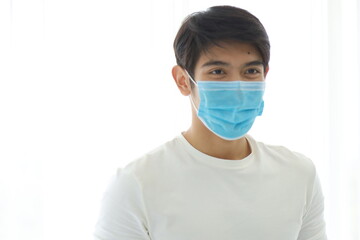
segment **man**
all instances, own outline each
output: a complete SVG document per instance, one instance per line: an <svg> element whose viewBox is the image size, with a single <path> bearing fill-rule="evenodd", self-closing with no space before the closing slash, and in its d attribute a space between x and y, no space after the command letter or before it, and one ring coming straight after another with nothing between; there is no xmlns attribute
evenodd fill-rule
<svg viewBox="0 0 360 240"><path fill-rule="evenodd" d="M177 64L172 70L173 77L181 93L190 98L192 110L192 123L189 129L163 145L133 162L118 172L104 197L103 206L94 236L102 240L281 240L326 240L323 212L323 197L314 165L311 161L302 155L279 146L270 146L256 141L247 134L257 116L261 115L264 104L262 98L265 86L265 78L269 68L270 44L265 30L258 19L245 10L228 6L217 6L202 12L194 13L184 20L174 42L174 47Z"/></svg>

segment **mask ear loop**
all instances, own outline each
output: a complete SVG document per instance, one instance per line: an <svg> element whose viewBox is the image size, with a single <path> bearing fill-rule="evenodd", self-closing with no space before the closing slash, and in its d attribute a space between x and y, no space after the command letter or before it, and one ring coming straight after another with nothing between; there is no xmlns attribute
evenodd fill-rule
<svg viewBox="0 0 360 240"><path fill-rule="evenodd" d="M196 111L197 113L198 111L198 109L195 104L193 100L192 94L190 94L190 100L193 106ZM195 82L193 79L187 71L186 69L185 71L187 74L190 80L197 86L196 80Z"/></svg>

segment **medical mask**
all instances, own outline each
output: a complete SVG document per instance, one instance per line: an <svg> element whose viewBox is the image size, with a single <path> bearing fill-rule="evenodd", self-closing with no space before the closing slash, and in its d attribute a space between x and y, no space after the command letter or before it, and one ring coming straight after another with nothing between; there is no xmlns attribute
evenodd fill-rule
<svg viewBox="0 0 360 240"><path fill-rule="evenodd" d="M195 82L188 73L189 78L194 82L198 89L200 99L199 108L197 109L191 96L190 95L192 103L197 112L197 115L207 128L222 139L229 140L236 140L241 138L249 131L253 124L256 117L262 114L264 105L263 96L266 82L262 81L251 82L247 81L201 81Z"/></svg>

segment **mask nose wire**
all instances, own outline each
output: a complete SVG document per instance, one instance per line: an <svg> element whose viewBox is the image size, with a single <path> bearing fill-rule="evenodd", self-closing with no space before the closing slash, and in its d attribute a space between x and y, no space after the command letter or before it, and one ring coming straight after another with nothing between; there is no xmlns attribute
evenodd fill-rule
<svg viewBox="0 0 360 240"><path fill-rule="evenodd" d="M195 104L192 96L192 90L189 97L190 97L190 100L193 106L197 113L198 111L198 109ZM193 79L187 71L186 69L185 71L187 74L190 80L197 86L196 80L195 82Z"/></svg>

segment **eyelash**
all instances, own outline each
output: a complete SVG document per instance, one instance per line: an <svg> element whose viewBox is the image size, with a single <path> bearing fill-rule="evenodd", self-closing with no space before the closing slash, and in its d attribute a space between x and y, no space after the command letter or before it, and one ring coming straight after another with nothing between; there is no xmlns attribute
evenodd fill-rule
<svg viewBox="0 0 360 240"><path fill-rule="evenodd" d="M210 70L210 74L218 75L226 73L221 69L216 69L211 71ZM217 71L221 71L221 73L213 73Z"/></svg>
<svg viewBox="0 0 360 240"><path fill-rule="evenodd" d="M257 69L253 68L252 68L251 69L247 69L245 72L245 74L257 74L261 72ZM255 73L253 72L254 73L249 73L249 71L255 71Z"/></svg>
<svg viewBox="0 0 360 240"><path fill-rule="evenodd" d="M261 73L261 71L255 68L249 68L251 69L247 69L245 72L245 74L257 74ZM215 75L221 75L226 74L224 73L226 72L221 69L216 69L211 71L208 73ZM250 71L253 73L248 72ZM218 72L220 71L221 73Z"/></svg>

